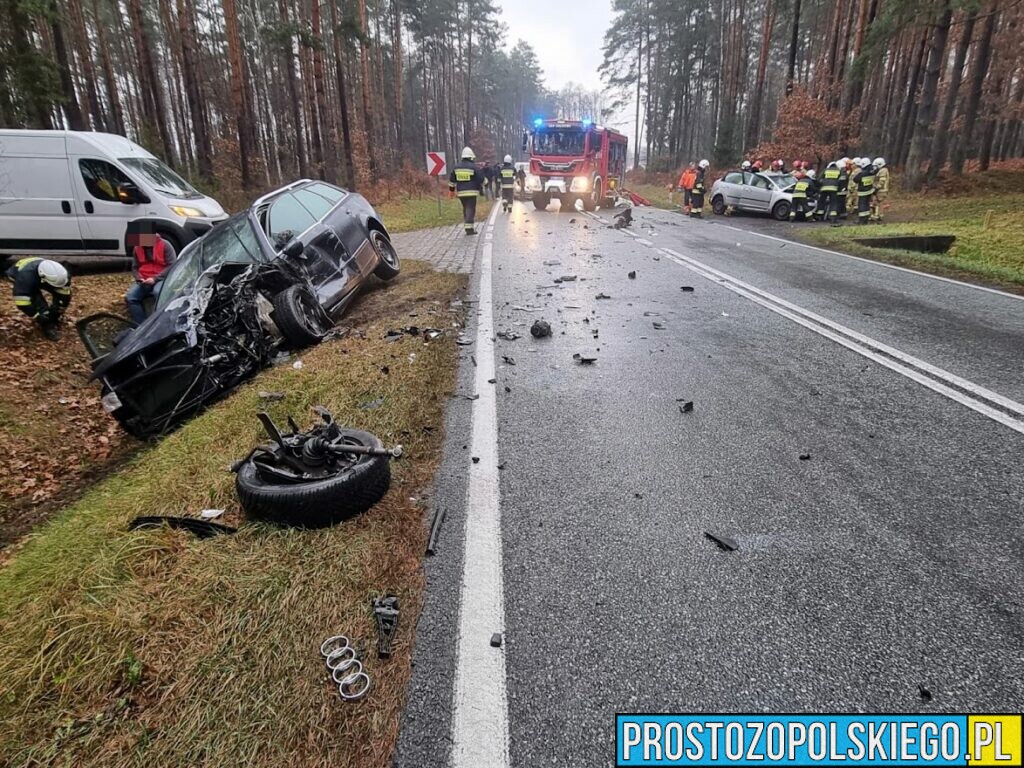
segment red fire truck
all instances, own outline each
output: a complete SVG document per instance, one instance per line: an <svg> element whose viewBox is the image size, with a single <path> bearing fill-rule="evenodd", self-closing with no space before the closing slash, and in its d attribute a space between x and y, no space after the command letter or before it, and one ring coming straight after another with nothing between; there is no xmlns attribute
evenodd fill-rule
<svg viewBox="0 0 1024 768"><path fill-rule="evenodd" d="M572 209L577 199L581 200L586 211L592 211L599 207L612 207L614 197L621 184L626 169L627 137L611 129L593 124L588 120L547 120L537 117L532 131L523 135L523 151L530 154L530 166L525 185L538 211L546 209L552 197L559 199L563 209Z"/></svg>

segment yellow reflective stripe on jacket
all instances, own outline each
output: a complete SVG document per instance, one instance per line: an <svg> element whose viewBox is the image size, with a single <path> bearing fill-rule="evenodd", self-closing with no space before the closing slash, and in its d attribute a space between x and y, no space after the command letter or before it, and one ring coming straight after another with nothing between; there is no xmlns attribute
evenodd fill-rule
<svg viewBox="0 0 1024 768"><path fill-rule="evenodd" d="M459 182L468 182L472 180L473 176L473 170L457 168L454 170L456 181Z"/></svg>
<svg viewBox="0 0 1024 768"><path fill-rule="evenodd" d="M30 306L32 303L32 298L29 296L24 296L14 295L14 302L16 306Z"/></svg>
<svg viewBox="0 0 1024 768"><path fill-rule="evenodd" d="M70 295L71 291L70 286L62 287L59 288L50 286L50 290L52 290L55 294L66 295Z"/></svg>
<svg viewBox="0 0 1024 768"><path fill-rule="evenodd" d="M42 261L42 257L26 257L15 262L15 268L19 270L25 266L36 261Z"/></svg>
<svg viewBox="0 0 1024 768"><path fill-rule="evenodd" d="M480 193L476 190L467 190L465 191L461 191L457 192L457 197L477 197Z"/></svg>

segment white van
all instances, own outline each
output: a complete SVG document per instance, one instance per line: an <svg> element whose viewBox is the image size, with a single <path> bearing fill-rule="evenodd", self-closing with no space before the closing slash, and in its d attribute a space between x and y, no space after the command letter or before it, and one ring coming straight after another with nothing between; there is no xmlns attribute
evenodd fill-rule
<svg viewBox="0 0 1024 768"><path fill-rule="evenodd" d="M0 130L0 256L45 255L127 255L126 232L129 222L151 222L157 232L170 241L177 251L227 217L220 204L196 191L188 183L148 151L124 137L100 132L21 130Z"/></svg>

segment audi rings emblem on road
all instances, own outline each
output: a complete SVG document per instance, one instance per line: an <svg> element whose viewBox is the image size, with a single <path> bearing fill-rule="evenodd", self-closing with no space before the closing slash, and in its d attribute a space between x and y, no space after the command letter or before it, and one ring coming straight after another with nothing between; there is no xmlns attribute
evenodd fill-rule
<svg viewBox="0 0 1024 768"><path fill-rule="evenodd" d="M320 650L334 681L338 686L339 696L346 701L354 701L363 698L368 692L371 686L371 679L364 670L355 650L345 635L331 636L322 643Z"/></svg>

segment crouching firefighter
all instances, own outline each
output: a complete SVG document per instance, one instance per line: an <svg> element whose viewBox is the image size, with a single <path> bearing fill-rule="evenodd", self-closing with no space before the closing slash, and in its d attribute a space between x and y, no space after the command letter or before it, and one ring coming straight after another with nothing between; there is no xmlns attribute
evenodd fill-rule
<svg viewBox="0 0 1024 768"><path fill-rule="evenodd" d="M463 209L465 235L477 235L474 225L477 201L483 190L483 176L475 163L475 154L471 148L467 146L462 150L460 162L453 167L449 177L450 196L458 197Z"/></svg>
<svg viewBox="0 0 1024 768"><path fill-rule="evenodd" d="M514 191L516 179L516 170L514 166L510 155L505 155L500 170L500 183L503 208L504 212L511 212L513 207L514 197Z"/></svg>
<svg viewBox="0 0 1024 768"><path fill-rule="evenodd" d="M13 296L16 307L39 325L44 335L49 339L55 341L60 338L59 324L62 316L71 301L70 277L66 268L57 262L36 257L28 257L18 261L7 270L6 276L13 281ZM50 294L50 302L43 294Z"/></svg>

